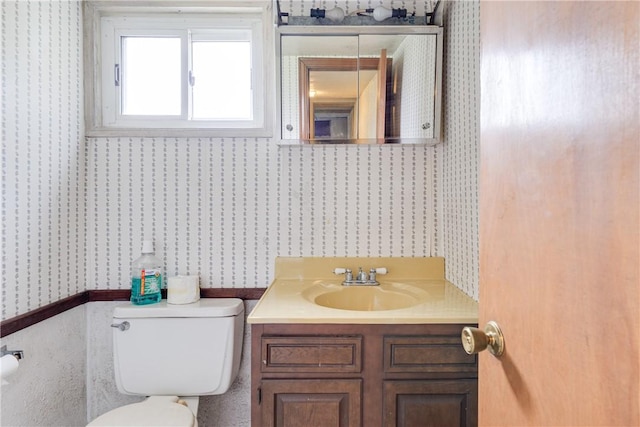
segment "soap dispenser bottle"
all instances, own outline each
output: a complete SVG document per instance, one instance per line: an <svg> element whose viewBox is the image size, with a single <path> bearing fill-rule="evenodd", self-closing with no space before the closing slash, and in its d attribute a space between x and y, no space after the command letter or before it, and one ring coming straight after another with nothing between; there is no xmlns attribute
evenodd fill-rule
<svg viewBox="0 0 640 427"><path fill-rule="evenodd" d="M153 241L144 240L142 246L142 255L132 263L132 285L130 302L135 305L143 305L157 303L161 301L162 275L162 262L154 256Z"/></svg>

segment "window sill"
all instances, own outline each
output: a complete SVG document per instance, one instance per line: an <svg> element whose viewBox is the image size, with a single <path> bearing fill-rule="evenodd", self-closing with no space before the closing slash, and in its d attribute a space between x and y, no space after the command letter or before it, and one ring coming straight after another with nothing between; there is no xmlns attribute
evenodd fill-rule
<svg viewBox="0 0 640 427"><path fill-rule="evenodd" d="M95 128L91 129L87 129L85 133L86 137L156 137L183 138L187 137L214 138L273 138L273 132L269 129L210 129L200 128L196 129L192 128L151 128L147 129L137 128Z"/></svg>

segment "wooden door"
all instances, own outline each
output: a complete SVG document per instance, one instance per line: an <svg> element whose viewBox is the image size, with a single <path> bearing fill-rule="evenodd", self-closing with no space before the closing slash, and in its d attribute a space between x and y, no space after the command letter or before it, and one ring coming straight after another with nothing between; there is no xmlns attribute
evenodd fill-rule
<svg viewBox="0 0 640 427"><path fill-rule="evenodd" d="M481 49L480 248L480 326L493 319L499 323L505 335L506 353L498 359L484 351L479 357L479 424L519 426L639 425L639 263L639 195L640 133L639 88L640 2L482 2L480 7Z"/></svg>
<svg viewBox="0 0 640 427"><path fill-rule="evenodd" d="M386 49L382 49L379 59L378 66L377 104L376 117L376 138L382 143L385 137L386 113L386 106L387 102L386 98L387 90L387 53Z"/></svg>

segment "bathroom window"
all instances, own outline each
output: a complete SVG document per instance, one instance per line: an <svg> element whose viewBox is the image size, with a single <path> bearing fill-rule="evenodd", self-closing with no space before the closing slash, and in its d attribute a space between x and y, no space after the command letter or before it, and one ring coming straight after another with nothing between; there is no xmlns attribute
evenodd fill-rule
<svg viewBox="0 0 640 427"><path fill-rule="evenodd" d="M117 133L152 135L187 135L194 132L214 136L270 136L269 124L265 113L268 87L265 83L269 77L268 39L265 10L260 7L238 7L186 9L154 8L124 12L120 9L110 10L94 5L93 72L93 98L89 100L94 110L89 116L92 120L89 133Z"/></svg>

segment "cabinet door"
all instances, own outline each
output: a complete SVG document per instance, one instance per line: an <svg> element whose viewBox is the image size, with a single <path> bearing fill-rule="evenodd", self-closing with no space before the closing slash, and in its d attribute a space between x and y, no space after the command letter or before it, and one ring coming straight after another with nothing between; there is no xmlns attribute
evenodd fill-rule
<svg viewBox="0 0 640 427"><path fill-rule="evenodd" d="M418 381L384 381L384 426L391 427L427 427L432 426L445 427L471 427L477 425L477 380L430 380Z"/></svg>
<svg viewBox="0 0 640 427"><path fill-rule="evenodd" d="M263 427L361 427L361 379L339 380L330 379L324 380L311 380L297 379L295 380L263 380L261 387L261 415Z"/></svg>

